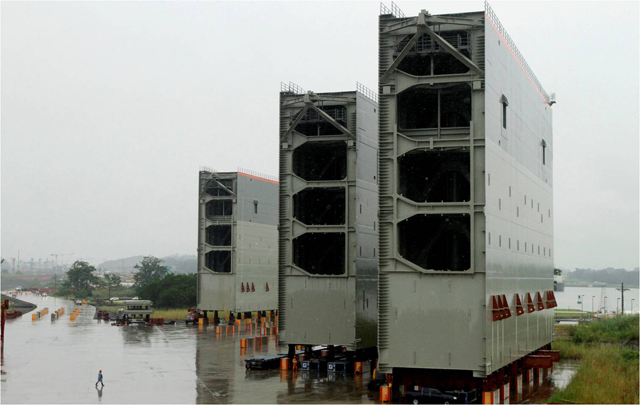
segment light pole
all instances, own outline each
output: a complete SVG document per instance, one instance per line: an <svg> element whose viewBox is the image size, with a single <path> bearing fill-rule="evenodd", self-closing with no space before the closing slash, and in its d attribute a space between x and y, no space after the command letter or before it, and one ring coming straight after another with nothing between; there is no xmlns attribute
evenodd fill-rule
<svg viewBox="0 0 640 405"><path fill-rule="evenodd" d="M594 315L594 302L595 296L592 296L592 318Z"/></svg>
<svg viewBox="0 0 640 405"><path fill-rule="evenodd" d="M620 298L617 298L617 302L616 313L617 316L619 313L619 306Z"/></svg>
<svg viewBox="0 0 640 405"><path fill-rule="evenodd" d="M605 296L604 298L603 313L607 314L606 313L606 299L609 297Z"/></svg>
<svg viewBox="0 0 640 405"><path fill-rule="evenodd" d="M635 299L631 299L631 312L633 315L634 307L634 303L633 303Z"/></svg>

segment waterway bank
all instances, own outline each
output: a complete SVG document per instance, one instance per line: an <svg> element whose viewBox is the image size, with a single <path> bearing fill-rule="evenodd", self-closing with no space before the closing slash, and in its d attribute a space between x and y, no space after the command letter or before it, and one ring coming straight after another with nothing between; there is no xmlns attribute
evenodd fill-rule
<svg viewBox="0 0 640 405"><path fill-rule="evenodd" d="M2 294L1 297L2 300L9 300L11 303L11 309L22 312L24 314L29 312L36 308L35 304L25 301L21 300L17 298Z"/></svg>

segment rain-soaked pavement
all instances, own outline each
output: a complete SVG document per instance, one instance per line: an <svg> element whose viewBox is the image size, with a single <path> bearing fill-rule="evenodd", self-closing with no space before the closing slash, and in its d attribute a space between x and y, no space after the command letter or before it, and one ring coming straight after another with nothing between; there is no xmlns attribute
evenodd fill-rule
<svg viewBox="0 0 640 405"><path fill-rule="evenodd" d="M186 326L181 321L175 325L114 327L108 322L94 320L95 308L85 304L75 321L70 321L69 315L76 307L72 301L52 297L44 298L26 294L18 298L37 304L36 312L47 306L50 312L40 320L32 321L30 313L14 320L7 320L2 381L1 385L2 403L305 403L379 403L377 393L369 392L366 386L371 377L369 373L359 376L310 372L295 372L275 370L261 371L246 371L244 359L277 353L275 337L268 337L268 344L256 348L240 349L239 339L255 334L216 335L212 326ZM546 402L556 385L566 383L575 370L575 364L567 368L559 364L552 375L539 386L525 387L529 394L517 401L513 397L511 402ZM105 387L99 390L94 387L99 369L103 370ZM50 320L50 314L60 307L65 307L65 314L57 320Z"/></svg>

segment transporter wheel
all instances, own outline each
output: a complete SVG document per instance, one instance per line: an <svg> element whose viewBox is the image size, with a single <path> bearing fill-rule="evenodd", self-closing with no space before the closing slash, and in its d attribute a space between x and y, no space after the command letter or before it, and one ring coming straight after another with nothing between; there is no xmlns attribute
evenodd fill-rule
<svg viewBox="0 0 640 405"><path fill-rule="evenodd" d="M449 402L447 401L444 402L445 405L449 405Z"/></svg>
<svg viewBox="0 0 640 405"><path fill-rule="evenodd" d="M248 362L246 363L245 364L246 369L250 369L250 365Z"/></svg>
<svg viewBox="0 0 640 405"><path fill-rule="evenodd" d="M416 399L414 399L413 402L414 405L418 405L419 403L420 402Z"/></svg>

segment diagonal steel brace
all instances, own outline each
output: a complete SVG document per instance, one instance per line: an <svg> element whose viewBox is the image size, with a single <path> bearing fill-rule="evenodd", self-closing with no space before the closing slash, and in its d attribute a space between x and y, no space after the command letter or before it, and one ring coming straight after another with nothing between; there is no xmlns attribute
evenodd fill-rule
<svg viewBox="0 0 640 405"><path fill-rule="evenodd" d="M322 110L318 108L312 103L308 107L314 110L321 116L327 120L327 121L344 134L349 136L354 139L355 139L355 137L351 132Z"/></svg>
<svg viewBox="0 0 640 405"><path fill-rule="evenodd" d="M447 41L443 38L437 34L429 27L426 24L423 28L425 33L427 34L436 42L457 59L468 67L473 70L477 73L482 75L483 71L474 63Z"/></svg>
<svg viewBox="0 0 640 405"><path fill-rule="evenodd" d="M299 123L308 110L310 108L308 103L306 103L304 108L303 108L289 128L285 133L280 139L281 143L286 141L286 140L291 133Z"/></svg>
<svg viewBox="0 0 640 405"><path fill-rule="evenodd" d="M411 50L416 43L425 32L424 30L424 26L418 26L414 35L411 39L406 45L398 56L389 67L384 74L380 79L380 83L386 82L391 74L397 67L401 63L404 58Z"/></svg>
<svg viewBox="0 0 640 405"><path fill-rule="evenodd" d="M211 178L207 183L205 186L205 192L208 186L208 183L212 181L216 183L222 188L228 192L232 195L237 197L235 193L234 193L225 186L215 178Z"/></svg>

